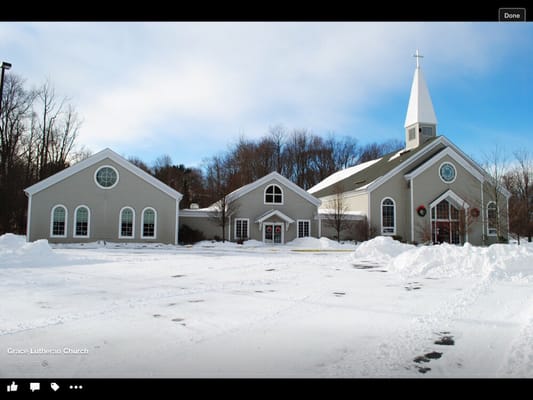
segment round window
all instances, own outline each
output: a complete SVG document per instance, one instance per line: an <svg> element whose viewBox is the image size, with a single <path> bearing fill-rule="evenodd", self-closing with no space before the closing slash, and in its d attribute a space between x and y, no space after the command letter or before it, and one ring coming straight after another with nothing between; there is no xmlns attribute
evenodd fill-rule
<svg viewBox="0 0 533 400"><path fill-rule="evenodd" d="M110 166L103 166L97 170L95 176L95 180L98 186L102 188L108 189L113 187L117 184L118 180L118 171L114 168Z"/></svg>
<svg viewBox="0 0 533 400"><path fill-rule="evenodd" d="M445 162L440 166L439 171L440 176L442 180L446 183L451 183L455 180L456 176L456 172L455 168L452 163Z"/></svg>

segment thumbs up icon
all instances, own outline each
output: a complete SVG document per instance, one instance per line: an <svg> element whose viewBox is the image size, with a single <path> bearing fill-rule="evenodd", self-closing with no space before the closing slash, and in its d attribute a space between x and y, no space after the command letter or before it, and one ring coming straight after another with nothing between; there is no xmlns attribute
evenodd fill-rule
<svg viewBox="0 0 533 400"><path fill-rule="evenodd" d="M16 392L18 388L18 385L15 384L15 380L14 382L13 380L11 385L7 385L7 392Z"/></svg>

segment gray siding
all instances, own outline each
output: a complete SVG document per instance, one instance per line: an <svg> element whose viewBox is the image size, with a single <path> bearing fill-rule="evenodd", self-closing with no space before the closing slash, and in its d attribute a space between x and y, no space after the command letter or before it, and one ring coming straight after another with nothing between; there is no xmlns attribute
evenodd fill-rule
<svg viewBox="0 0 533 400"><path fill-rule="evenodd" d="M89 242L99 240L103 240L115 242L148 242L175 243L176 218L178 210L176 200L114 162L110 159L105 159L33 195L31 201L31 211L29 240L46 239L52 242ZM58 204L64 205L68 209L67 230L67 238L50 237L51 209ZM80 205L86 205L90 210L90 238L73 237L74 221L74 209ZM97 186L94 179L95 171L103 165L113 166L119 173L119 182L113 189L103 189ZM119 239L119 218L120 210L126 206L132 207L135 211L135 220L134 237L130 239ZM157 213L157 230L155 239L141 239L142 227L141 228L142 210L147 207L153 207Z"/></svg>
<svg viewBox="0 0 533 400"><path fill-rule="evenodd" d="M288 229L283 230L284 242L288 242L294 240L297 236L297 220L310 220L310 235L314 237L318 237L318 233L317 206L311 203L277 180L272 179L234 201L237 207L226 230L227 239L235 242L235 219L249 219L249 239L263 241L263 233L259 226L255 221L270 210L278 210L295 221L289 225ZM222 237L221 228L206 217L200 217L180 216L180 226L185 224L194 229L201 231L207 239L213 239L215 236ZM264 192L267 186L272 184L276 184L283 190L283 204L264 204ZM277 216L273 216L265 222L285 222Z"/></svg>
<svg viewBox="0 0 533 400"><path fill-rule="evenodd" d="M386 197L392 198L396 204L396 235L400 236L402 240L411 241L411 217L414 223L414 242L423 242L424 230L429 229L431 216L430 209L430 204L445 192L450 189L467 203L470 208L478 208L481 213L477 219L470 218L468 225L468 242L475 245L490 244L496 242L497 236L487 237L483 241L483 232L486 232L486 205L494 196L494 190L493 186L485 182L483 191L480 181L451 157L445 156L413 179L413 204L411 204L411 190L404 175L415 169L411 167L400 172L389 180L371 192L371 225L375 234L381 235L381 201ZM456 168L456 180L448 185L439 178L439 167L445 161L451 162ZM505 210L507 202L502 195L500 198L501 206L502 225L505 237L507 234ZM424 205L428 211L425 217L420 217L416 212L416 208L420 205Z"/></svg>

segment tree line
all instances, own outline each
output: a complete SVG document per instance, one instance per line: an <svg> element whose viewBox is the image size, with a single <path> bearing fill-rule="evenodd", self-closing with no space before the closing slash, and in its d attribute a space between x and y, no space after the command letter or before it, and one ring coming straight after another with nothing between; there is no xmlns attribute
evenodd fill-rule
<svg viewBox="0 0 533 400"><path fill-rule="evenodd" d="M87 157L89 153L76 145L76 140L81 122L78 113L67 97L59 96L49 81L37 88L27 89L24 79L14 73L4 75L0 116L0 234L6 232L25 233L26 223L27 201L23 189L66 168L72 163Z"/></svg>

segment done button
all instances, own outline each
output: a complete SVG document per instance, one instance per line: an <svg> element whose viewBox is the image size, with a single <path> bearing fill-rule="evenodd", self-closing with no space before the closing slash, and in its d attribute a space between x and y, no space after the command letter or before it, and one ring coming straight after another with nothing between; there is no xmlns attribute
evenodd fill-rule
<svg viewBox="0 0 533 400"><path fill-rule="evenodd" d="M499 8L499 22L526 22L526 8Z"/></svg>

